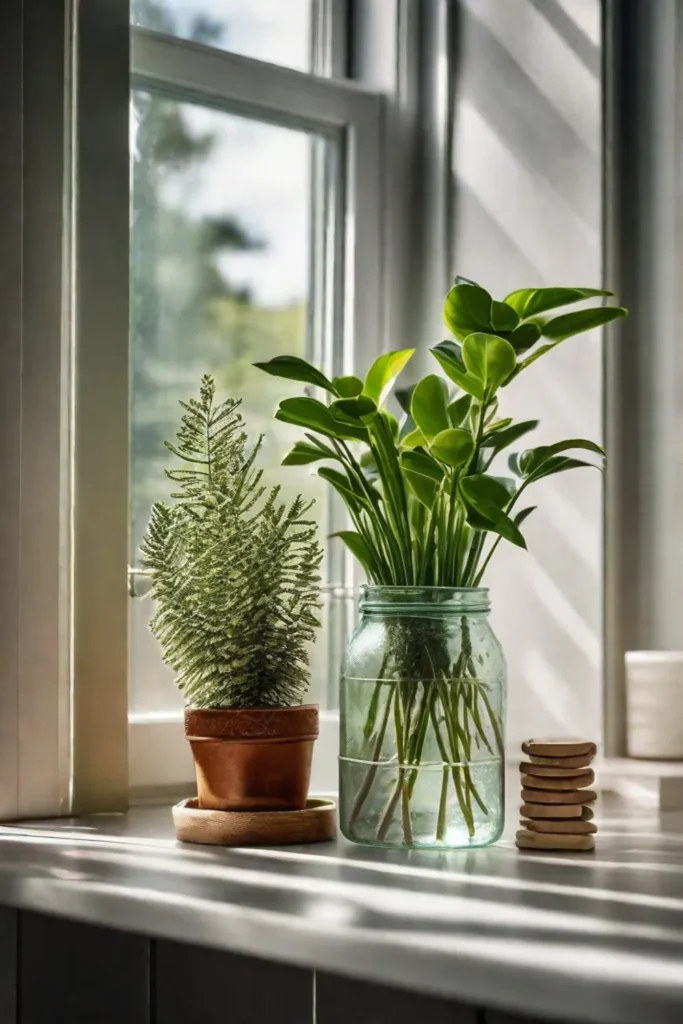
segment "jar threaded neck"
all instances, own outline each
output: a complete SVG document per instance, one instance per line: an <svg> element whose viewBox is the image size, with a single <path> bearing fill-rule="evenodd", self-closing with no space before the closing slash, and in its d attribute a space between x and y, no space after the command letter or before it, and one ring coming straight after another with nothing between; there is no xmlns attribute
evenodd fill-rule
<svg viewBox="0 0 683 1024"><path fill-rule="evenodd" d="M415 611L418 606L433 613L444 614L484 614L490 611L489 589L482 587L467 588L453 587L390 586L367 584L360 587L360 610L370 612L390 612L395 613L405 610Z"/></svg>

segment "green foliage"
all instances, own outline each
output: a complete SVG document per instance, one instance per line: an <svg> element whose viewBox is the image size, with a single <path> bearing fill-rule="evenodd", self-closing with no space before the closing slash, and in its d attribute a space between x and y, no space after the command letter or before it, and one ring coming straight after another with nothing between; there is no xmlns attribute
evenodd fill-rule
<svg viewBox="0 0 683 1024"><path fill-rule="evenodd" d="M335 387L325 376L322 372L313 367L303 359L295 356L278 356L267 362L253 364L258 368L263 370L271 375L310 384L324 389L333 394L337 394Z"/></svg>
<svg viewBox="0 0 683 1024"><path fill-rule="evenodd" d="M363 394L375 402L377 407L381 407L399 375L414 354L414 348L386 353L377 358L369 370L364 383Z"/></svg>
<svg viewBox="0 0 683 1024"><path fill-rule="evenodd" d="M580 467L602 468L603 448L588 439L570 439L512 454L508 463L514 476L503 478L489 472L496 457L536 428L539 421L498 418L499 393L520 373L567 338L627 315L625 309L611 305L586 308L544 317L548 311L612 293L594 289L568 288L521 289L499 302L476 283L459 277L445 300L444 318L455 339L441 342L431 352L448 379L460 389L452 395L446 381L432 373L408 389L396 388L395 395L406 417L400 425L381 408L414 350L385 353L373 364L358 395L360 381L353 377L352 387L320 384L340 396L328 406L310 397L281 401L275 418L309 428L308 443L298 442L284 461L289 465L334 458L338 466L320 468L317 474L331 484L344 500L355 529L338 534L363 566L370 580L381 585L478 586L501 539L526 549L521 527L536 506L514 510L525 489L543 478ZM288 375L288 367L276 359L260 365L267 373ZM318 371L306 365L297 379L312 383ZM576 451L591 453L594 462L574 457ZM315 435L325 435L324 446ZM363 446L360 455L353 442Z"/></svg>
<svg viewBox="0 0 683 1024"><path fill-rule="evenodd" d="M279 489L262 486L262 472L255 467L261 444L261 438L249 453L237 399L216 404L214 379L204 376L198 399L180 403L184 410L176 444L167 443L168 449L184 463L166 473L177 486L172 503L155 502L142 548L144 569L149 573L157 609L150 626L161 645L164 658L177 674L177 683L188 703L199 708L285 706L301 702L308 680L306 645L314 639L319 605L319 569L322 557L314 523L307 517L311 504L298 497L288 506L278 501Z"/></svg>

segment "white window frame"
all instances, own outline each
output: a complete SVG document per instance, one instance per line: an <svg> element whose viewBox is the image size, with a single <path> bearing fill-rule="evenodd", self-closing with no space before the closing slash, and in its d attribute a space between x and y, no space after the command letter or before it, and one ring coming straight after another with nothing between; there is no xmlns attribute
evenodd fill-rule
<svg viewBox="0 0 683 1024"><path fill-rule="evenodd" d="M3 671L0 675L0 815L3 819L125 809L128 799L125 560L127 555L128 169L128 0L33 0L8 0L0 6L0 115L6 134L0 165L0 183L5 201L0 217L3 252L0 292L7 320L0 348L5 515L0 547L2 609L0 635Z"/></svg>
<svg viewBox="0 0 683 1024"><path fill-rule="evenodd" d="M334 232L334 251L327 255L324 286L329 298L341 288L343 299L341 314L341 345L334 355L334 372L347 374L365 367L384 349L383 300L384 290L382 175L383 171L384 107L382 97L351 82L319 77L143 29L131 29L131 87L323 136L336 144L335 151L344 154L343 194ZM162 714L129 714L129 779L131 798L140 801L186 790L193 780L192 760L184 734L181 711ZM338 748L338 712L321 711L321 733L314 760L312 791L336 789L336 756ZM347 574L337 558L329 569L335 578L329 579L327 589L348 600ZM324 30L335 40L329 71L339 65L339 27L322 18Z"/></svg>

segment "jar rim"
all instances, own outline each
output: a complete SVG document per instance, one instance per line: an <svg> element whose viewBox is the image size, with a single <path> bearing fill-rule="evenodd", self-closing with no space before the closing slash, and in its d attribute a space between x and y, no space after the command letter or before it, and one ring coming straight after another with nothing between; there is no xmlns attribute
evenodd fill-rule
<svg viewBox="0 0 683 1024"><path fill-rule="evenodd" d="M465 587L370 584L366 583L360 586L360 603L362 607L394 608L422 603L444 610L463 612L486 612L490 610L489 587Z"/></svg>
<svg viewBox="0 0 683 1024"><path fill-rule="evenodd" d="M446 592L460 594L478 594L482 595L490 593L490 588L486 587L435 586L416 584L385 584L365 583L360 585L361 592L376 591L386 591L390 592L407 591Z"/></svg>

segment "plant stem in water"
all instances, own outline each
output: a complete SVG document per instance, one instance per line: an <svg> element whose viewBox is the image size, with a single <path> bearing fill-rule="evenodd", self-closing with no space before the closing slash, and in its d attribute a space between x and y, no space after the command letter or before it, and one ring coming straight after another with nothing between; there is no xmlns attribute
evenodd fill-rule
<svg viewBox="0 0 683 1024"><path fill-rule="evenodd" d="M355 799L350 816L350 824L354 825L369 795L379 767L379 761L385 737L392 705L396 692L396 684L393 684L388 693L385 707L374 747L372 753L372 763L367 772Z"/></svg>
<svg viewBox="0 0 683 1024"><path fill-rule="evenodd" d="M441 789L438 816L436 837L437 841L441 842L445 841L447 824L447 799L449 779L449 770L447 765L444 765L443 769Z"/></svg>
<svg viewBox="0 0 683 1024"><path fill-rule="evenodd" d="M452 752L454 757L450 758L442 737L436 712L432 704L431 713L433 728L443 763L446 768L450 766L459 806L468 829L469 836L473 837L475 833L474 824L471 807L468 803L464 794L460 775L461 767L458 763L459 755L457 748Z"/></svg>

